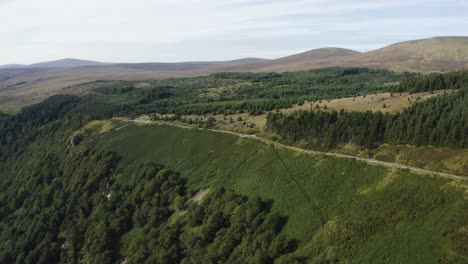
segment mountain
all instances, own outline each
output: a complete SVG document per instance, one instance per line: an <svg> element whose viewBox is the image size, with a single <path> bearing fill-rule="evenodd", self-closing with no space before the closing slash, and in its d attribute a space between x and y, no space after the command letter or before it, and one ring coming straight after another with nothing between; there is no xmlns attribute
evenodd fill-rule
<svg viewBox="0 0 468 264"><path fill-rule="evenodd" d="M33 68L64 68L75 67L88 66L103 65L107 63L95 62L97 61L84 60L69 58L65 58L67 59L63 59L52 61L37 63L29 65L28 67Z"/></svg>
<svg viewBox="0 0 468 264"><path fill-rule="evenodd" d="M0 69L12 69L23 68L27 67L27 65L19 64L7 64L3 65L0 65Z"/></svg>
<svg viewBox="0 0 468 264"><path fill-rule="evenodd" d="M151 68L167 70L178 70L188 68L188 69L208 67L215 65L224 65L222 66L248 64L269 61L268 59L256 58L247 58L225 61L201 61L179 62L172 63L158 62L136 63L106 63L88 60L84 60L69 58L57 60L37 63L28 65L22 64L10 64L0 65L0 69L8 69L31 68L68 68L90 66L99 66L118 65L125 68L130 68L151 69Z"/></svg>
<svg viewBox="0 0 468 264"><path fill-rule="evenodd" d="M177 62L158 62L136 63L118 63L110 65L115 68L130 69L167 72L174 72L187 71L198 70L210 68L212 69L209 71L214 71L214 68L223 67L237 66L268 61L268 59L254 58L243 58L241 59L232 60L226 61L199 61ZM100 67L101 69L106 67Z"/></svg>
<svg viewBox="0 0 468 264"><path fill-rule="evenodd" d="M86 60L68 59L38 63L29 65L13 64L0 66L0 69L33 68L70 68L88 66L104 67L101 72L129 70L135 71L142 70L149 71L176 72L179 76L181 71L190 71L190 75L224 71L243 71L261 72L278 71L276 72L307 70L316 68L340 66L358 67L381 68L396 71L403 71L426 72L459 70L468 68L468 37L458 36L448 36L446 37L437 37L401 42L390 45L379 49L366 52L360 52L348 49L332 47L314 49L305 52L271 60L256 58L248 58L226 61L201 61L166 63L157 62L139 63L117 63L113 64Z"/></svg>
<svg viewBox="0 0 468 264"><path fill-rule="evenodd" d="M84 60L69 58L65 58L65 59L36 63L28 65L22 64L12 64L0 65L0 69L6 69L29 68L68 68L75 67L88 66L105 65L109 63L95 62L97 61Z"/></svg>
<svg viewBox="0 0 468 264"><path fill-rule="evenodd" d="M322 48L310 50L302 53L267 61L263 61L259 63L248 64L225 68L227 71L292 71L305 70L320 67L320 65L327 65L335 63L343 57L355 54L359 54L359 52L354 50L332 47Z"/></svg>
<svg viewBox="0 0 468 264"><path fill-rule="evenodd" d="M235 66L225 68L226 71L250 71L261 72L276 71L280 72L285 71L290 71L307 70L317 68L338 66L380 68L401 72L404 71L423 72L446 71L468 69L468 37L434 37L432 38L415 40L396 43L379 49L361 53L356 51L339 48L325 48L317 49L261 63Z"/></svg>
<svg viewBox="0 0 468 264"><path fill-rule="evenodd" d="M367 52L346 57L338 63L338 66L356 66L387 69L395 71L411 71L422 72L445 71L468 69L468 37L435 37L432 38L408 41L393 44L383 48Z"/></svg>
<svg viewBox="0 0 468 264"><path fill-rule="evenodd" d="M449 71L468 69L468 37L436 37L397 43L380 49L361 53L352 50L339 48L321 48L273 60L249 58L227 61L209 61L166 63L125 63L109 64L92 61L70 59L27 65L10 65L8 69L0 69L0 108L14 109L31 104L51 95L67 91L82 92L75 85L98 80L137 80L160 79L176 77L190 77L210 74L217 72L276 72L306 70L327 67L363 67L387 69L400 72L409 71L426 73L430 72Z"/></svg>

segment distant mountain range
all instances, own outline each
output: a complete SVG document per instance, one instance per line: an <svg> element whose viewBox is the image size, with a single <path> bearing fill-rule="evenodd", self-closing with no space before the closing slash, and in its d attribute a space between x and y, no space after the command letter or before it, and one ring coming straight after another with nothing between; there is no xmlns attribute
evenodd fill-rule
<svg viewBox="0 0 468 264"><path fill-rule="evenodd" d="M105 65L108 63L96 62L97 61L84 60L69 58L65 58L67 59L53 60L55 61L42 62L28 65L20 64L14 64L0 65L0 69L31 68L66 68L75 67L88 66Z"/></svg>
<svg viewBox="0 0 468 264"><path fill-rule="evenodd" d="M162 62L136 63L106 63L88 60L70 59L64 59L27 65L16 64L0 65L0 69L22 69L26 68L51 69L86 67L90 66L107 68L113 67L116 71L118 67L123 70L127 69L151 71L195 71L203 69L200 73L220 71L248 71L261 72L274 71L278 72L304 70L322 67L339 66L348 66L380 68L398 71L411 71L424 72L458 70L468 68L468 37L435 37L433 38L416 40L397 43L379 49L361 53L353 50L332 47L316 49L273 60L257 58L249 58L227 61L207 61L166 63Z"/></svg>
<svg viewBox="0 0 468 264"><path fill-rule="evenodd" d="M266 72L271 71L293 71L309 69L320 67L321 64L325 67L329 66L329 64L338 62L340 59L350 55L359 54L360 52L348 49L329 47L331 48L321 48L308 51L272 60L268 60L256 63L232 66L233 67L227 67L222 70L231 71L256 71L254 72L262 71Z"/></svg>
<svg viewBox="0 0 468 264"><path fill-rule="evenodd" d="M69 58L65 58L65 59L36 63L28 65L24 64L12 64L0 65L0 69L35 69L58 68L69 68L91 66L118 65L122 67L139 68L152 68L152 66L158 69L165 66L170 67L176 65L192 65L192 66L187 66L189 69L194 67L193 65L204 66L223 65L237 65L263 62L268 60L259 58L246 58L228 61L187 62L173 63L150 63L107 63L88 60L84 60Z"/></svg>
<svg viewBox="0 0 468 264"><path fill-rule="evenodd" d="M58 93L82 92L76 85L99 80L139 80L158 79L174 77L188 77L211 74L217 72L277 72L307 70L317 68L338 66L379 68L397 71L432 72L468 69L468 37L436 37L425 39L402 42L368 52L362 52L340 48L320 48L281 58L272 60L256 58L249 58L227 61L209 61L166 63L106 63L86 60L70 59L65 59L28 65L0 65L0 108L16 109L21 106L28 105L51 95Z"/></svg>
<svg viewBox="0 0 468 264"><path fill-rule="evenodd" d="M361 53L356 51L338 48L327 48L317 49L286 57L268 61L247 65L241 65L233 67L229 67L224 70L230 71L276 71L280 72L285 71L292 71L305 70L322 67L339 66L381 68L396 71L410 71L421 72L444 71L468 69L468 37L435 37L433 38L401 42L375 50Z"/></svg>

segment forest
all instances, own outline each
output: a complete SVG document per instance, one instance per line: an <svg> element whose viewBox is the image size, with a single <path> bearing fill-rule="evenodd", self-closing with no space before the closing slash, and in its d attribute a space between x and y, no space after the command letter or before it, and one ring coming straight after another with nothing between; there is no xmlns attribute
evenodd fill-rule
<svg viewBox="0 0 468 264"><path fill-rule="evenodd" d="M312 102L323 100L372 94L380 92L408 92L412 93L438 90L443 89L458 89L467 85L468 75L467 71L422 75L410 73L396 73L388 71L362 68L325 68L301 72L269 73L218 73L207 76L142 82L128 81L102 81L102 86L93 90L94 94L86 96L87 102L81 109L93 109L102 116L119 115L137 115L151 113L183 115L191 115L249 113L253 115L257 115L267 111L290 107L307 101Z"/></svg>
<svg viewBox="0 0 468 264"><path fill-rule="evenodd" d="M410 76L401 80L397 86L392 91L399 92L407 92L414 93L419 92L432 91L440 89L459 89L468 87L468 71L458 71L460 72L436 73L431 73L426 75L418 74Z"/></svg>
<svg viewBox="0 0 468 264"><path fill-rule="evenodd" d="M77 98L65 96L57 96L24 111L16 117L2 116L2 137L7 139L2 144L0 155L1 186L0 203L0 263L113 263L125 260L129 263L234 263L243 262L270 263L282 255L294 251L297 245L295 241L280 234L286 218L270 212L271 204L254 197L246 197L221 188L211 190L207 198L200 205L188 203L195 192L187 189L186 180L177 173L153 162L126 163L115 153L70 146L69 135L92 118L83 114L77 114L70 110Z"/></svg>
<svg viewBox="0 0 468 264"><path fill-rule="evenodd" d="M201 77L170 79L155 81L139 82L131 81L109 82L102 82L103 86L95 89L95 94L89 97L90 102L87 108L96 107L103 110L108 109L113 113L122 115L152 113L156 112L163 114L169 113L178 115L189 114L223 114L248 112L254 114L259 114L263 112L287 107L306 101L311 101L369 94L382 91L389 91L397 82L412 74L362 68L327 68L301 72L273 73L219 73Z"/></svg>
<svg viewBox="0 0 468 264"><path fill-rule="evenodd" d="M121 116L131 117L156 111L178 114L195 113L261 112L280 108L305 100L332 98L400 89L415 93L409 87L421 82L424 91L446 87L459 90L420 102L398 114L386 114L369 112L303 111L289 115L273 112L268 114L267 128L289 141L306 140L325 148L351 143L371 148L383 143L443 146L466 149L468 91L464 86L466 72L422 76L356 68L330 68L303 72L275 74L267 73L221 73L202 77L142 82L101 81L102 86L86 96L61 95L53 96L14 115L0 114L0 257L0 263L212 263L297 263L372 262L377 255L382 260L419 260L419 254L404 254L399 245L422 245L428 259L449 263L466 262L466 234L461 231L466 225L462 192L441 179L430 179L405 172L389 172L384 168L355 162L314 157L302 157L267 146L201 131L179 131L147 126L128 125L91 139L94 145L70 142L72 135L91 121ZM202 184L210 186L208 195L198 202L194 202ZM435 253L432 241L436 241L444 247ZM439 87L441 77L447 86Z"/></svg>
<svg viewBox="0 0 468 264"><path fill-rule="evenodd" d="M468 99L468 89L460 89L457 93L438 96L416 104L400 113L393 114L374 112L317 111L300 111L290 115L279 113L268 113L267 118L267 126L269 130L293 141L304 139L323 147L335 147L341 144L350 143L372 148L384 143L397 144L428 145L458 148L468 147L468 115L467 111Z"/></svg>

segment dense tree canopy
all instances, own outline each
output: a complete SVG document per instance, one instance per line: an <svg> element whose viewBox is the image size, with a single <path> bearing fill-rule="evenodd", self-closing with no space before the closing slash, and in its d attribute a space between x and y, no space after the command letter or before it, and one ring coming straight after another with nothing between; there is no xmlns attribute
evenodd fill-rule
<svg viewBox="0 0 468 264"><path fill-rule="evenodd" d="M408 92L412 93L421 92L432 91L442 89L457 89L464 88L468 87L468 71L459 71L461 72L438 73L433 73L426 75L418 74L404 79L400 81L399 85L395 87L394 91L399 92Z"/></svg>
<svg viewBox="0 0 468 264"><path fill-rule="evenodd" d="M90 149L81 145L72 146L69 141L71 133L91 119L71 108L80 100L76 97L56 96L13 117L2 116L2 134L9 139L3 142L0 157L0 236L0 263L117 263L125 260L129 263L237 263L241 262L268 263L296 249L296 242L280 234L286 219L270 212L271 205L255 197L250 198L222 189L212 189L201 205L189 201L196 192L187 190L185 179L178 174L152 162L126 163L115 153Z"/></svg>
<svg viewBox="0 0 468 264"><path fill-rule="evenodd" d="M371 112L301 111L288 115L277 113L270 113L267 117L267 125L270 130L294 141L301 139L305 139L327 147L334 147L340 144L352 143L368 147L375 147L382 143L424 145L459 147L468 147L468 114L467 110L468 100L468 89L462 89L455 94L438 96L416 104L400 113L394 114L384 114L380 112L375 113Z"/></svg>
<svg viewBox="0 0 468 264"><path fill-rule="evenodd" d="M394 84L411 74L399 74L383 70L376 70L361 68L327 68L301 72L271 73L218 73L208 76L189 78L169 79L157 81L138 82L132 81L102 82L102 87L94 89L97 93L88 99L89 103L87 108L94 108L122 115L152 113L152 112L178 114L205 114L209 113L224 114L239 112L249 112L255 114L270 110L288 107L306 101L344 97L373 93L380 91L389 91Z"/></svg>

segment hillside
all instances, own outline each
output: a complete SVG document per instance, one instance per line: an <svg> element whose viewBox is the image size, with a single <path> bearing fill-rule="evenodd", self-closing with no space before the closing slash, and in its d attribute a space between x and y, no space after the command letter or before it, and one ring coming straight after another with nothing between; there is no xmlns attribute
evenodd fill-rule
<svg viewBox="0 0 468 264"><path fill-rule="evenodd" d="M139 125L120 122L101 121L92 126L83 122L79 116L59 117L77 105L77 100L56 98L33 110L36 116L26 113L20 117L30 129L21 133L36 133L36 138L27 137L14 143L19 152L9 147L1 149L8 156L2 156L0 183L3 189L0 211L8 216L0 220L2 240L0 244L1 261L7 263L21 260L25 262L52 263L67 260L105 263L119 259L140 262L150 257L156 262L175 262L180 258L190 258L201 264L210 260L257 259L260 253L267 264L277 257L278 263L299 263L336 261L365 263L426 262L436 259L442 262L466 261L463 251L465 223L463 189L455 182L349 160L296 153L252 140L206 131L190 130L160 125ZM193 199L200 190L213 190L200 206L184 207L185 202ZM85 140L71 147L69 139L75 130L88 131ZM52 113L43 112L44 107Z"/></svg>
<svg viewBox="0 0 468 264"><path fill-rule="evenodd" d="M82 60L69 58L65 58L67 59L64 59L32 64L27 67L36 68L65 68L76 67L89 66L104 65L105 63L87 60Z"/></svg>
<svg viewBox="0 0 468 264"><path fill-rule="evenodd" d="M59 68L45 67L34 68L26 67L0 69L0 112L16 112L22 107L36 103L43 99L55 94L66 93L81 93L87 90L86 86L82 84L99 80L137 80L162 79L176 77L187 77L201 75L206 75L213 72L220 67L225 67L229 65L238 65L261 61L265 59L251 58L227 61L192 62L170 63L131 63L105 64L76 67L63 67ZM53 63L44 65L58 65Z"/></svg>
<svg viewBox="0 0 468 264"><path fill-rule="evenodd" d="M41 62L27 65L25 64L10 64L0 65L0 69L8 69L31 68L68 68L88 66L94 66L117 65L122 67L129 66L133 66L133 68L152 68L150 66L154 66L153 69L158 70L164 70L168 71L174 69L178 70L185 69L184 67L194 68L199 68L214 65L220 65L224 66L229 65L238 65L264 62L269 61L268 59L256 58L244 58L226 61L202 61L170 63L158 62L136 63L106 63L94 61L69 58L45 62Z"/></svg>
<svg viewBox="0 0 468 264"><path fill-rule="evenodd" d="M355 66L384 68L396 71L410 71L423 72L460 70L468 68L468 37L435 37L433 38L409 41L398 43L376 50L350 56L338 62L338 65L351 65Z"/></svg>
<svg viewBox="0 0 468 264"><path fill-rule="evenodd" d="M466 263L466 177L462 174L455 177L436 171L421 170L421 162L429 158L447 160L450 150L466 154L467 139L463 132L467 125L463 117L467 99L467 71L422 76L359 68L327 68L308 72L270 73L223 73L202 77L140 82L95 82L93 91L85 96L57 95L24 109L16 115L0 115L0 245L0 263L146 263L401 263ZM274 109L300 102L312 93L316 101L358 94L373 96L379 89L397 93L437 91L444 84L459 91L431 97L395 114L309 109L286 116ZM370 148L380 146L401 148L396 155L408 154L407 148L437 146L445 148L425 148L423 152L416 150L413 167L404 166L386 158L386 162L328 152L327 146L350 143ZM181 114L225 115L221 122L242 124L243 128L252 128L251 124L228 117L231 112L256 114L269 110L265 133L258 136L208 129L221 124L214 119L189 119ZM464 154L449 158L466 173L468 157ZM173 117L162 121L147 121L156 111ZM324 151L309 151L304 148L315 144ZM167 125L167 122L187 122L184 126ZM296 142L305 146L300 149L292 146Z"/></svg>
<svg viewBox="0 0 468 264"><path fill-rule="evenodd" d="M67 68L87 66L105 65L106 63L99 62L87 60L83 60L70 58L65 58L65 59L36 63L28 65L20 64L14 64L0 65L0 69L7 69L28 68Z"/></svg>
<svg viewBox="0 0 468 264"><path fill-rule="evenodd" d="M14 69L27 67L27 65L21 64L6 64L4 65L0 65L0 69Z"/></svg>
<svg viewBox="0 0 468 264"><path fill-rule="evenodd" d="M316 68L322 66L320 65L326 66L334 64L342 58L346 56L359 53L359 52L347 49L337 48L320 48L289 56L277 59L259 63L245 65L241 65L236 67L228 67L221 70L230 71L261 71L265 72L278 71L295 71Z"/></svg>
<svg viewBox="0 0 468 264"><path fill-rule="evenodd" d="M394 44L375 50L361 53L350 50L338 48L328 48L318 49L277 59L267 62L249 65L243 65L238 67L226 68L227 71L256 71L261 72L276 71L278 72L304 70L326 67L339 66L360 67L379 68L402 72L402 71L421 72L460 70L468 68L468 37L435 37L432 38L408 41Z"/></svg>
<svg viewBox="0 0 468 264"><path fill-rule="evenodd" d="M30 70L29 66L13 65L12 69L0 69L0 111L7 112L17 112L21 107L35 103L51 95L62 93L82 93L85 86L81 84L98 80L138 80L159 79L207 75L217 72L277 72L306 70L325 67L341 66L379 68L397 71L412 71L426 73L434 71L443 71L468 69L468 37L437 37L398 43L377 50L361 53L350 50L338 48L327 48L317 49L273 60L268 60L256 58L247 58L229 61L212 61L168 63L133 63L101 64L94 62L69 60L36 64L37 70ZM90 63L94 65L82 66Z"/></svg>

